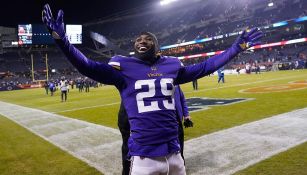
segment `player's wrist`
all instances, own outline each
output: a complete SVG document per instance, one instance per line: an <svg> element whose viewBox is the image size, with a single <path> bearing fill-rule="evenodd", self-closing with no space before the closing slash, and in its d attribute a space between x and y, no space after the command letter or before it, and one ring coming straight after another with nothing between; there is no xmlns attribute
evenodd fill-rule
<svg viewBox="0 0 307 175"><path fill-rule="evenodd" d="M188 116L184 116L184 120L191 120L191 118L188 114Z"/></svg>
<svg viewBox="0 0 307 175"><path fill-rule="evenodd" d="M238 53L245 51L245 43L242 38L238 37L240 38L236 38L238 39L232 44L232 48Z"/></svg>

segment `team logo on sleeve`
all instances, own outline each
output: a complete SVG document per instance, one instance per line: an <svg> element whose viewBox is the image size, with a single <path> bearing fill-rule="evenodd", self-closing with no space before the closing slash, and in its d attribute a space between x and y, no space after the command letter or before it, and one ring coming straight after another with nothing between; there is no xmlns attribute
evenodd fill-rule
<svg viewBox="0 0 307 175"><path fill-rule="evenodd" d="M188 106L188 110L191 112L194 112L202 110L210 109L210 106L230 105L233 104L242 102L252 100L254 99L250 98L235 98L225 99L209 98L205 98L196 97L192 98L186 99L186 102Z"/></svg>

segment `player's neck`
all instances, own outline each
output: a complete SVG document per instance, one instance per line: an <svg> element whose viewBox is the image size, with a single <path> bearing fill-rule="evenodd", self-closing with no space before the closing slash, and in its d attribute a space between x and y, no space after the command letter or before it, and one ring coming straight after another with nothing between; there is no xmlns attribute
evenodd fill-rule
<svg viewBox="0 0 307 175"><path fill-rule="evenodd" d="M149 64L153 64L157 61L159 60L160 56L157 56L154 49L151 49L145 53L139 54L141 53L136 52L136 57L141 60Z"/></svg>

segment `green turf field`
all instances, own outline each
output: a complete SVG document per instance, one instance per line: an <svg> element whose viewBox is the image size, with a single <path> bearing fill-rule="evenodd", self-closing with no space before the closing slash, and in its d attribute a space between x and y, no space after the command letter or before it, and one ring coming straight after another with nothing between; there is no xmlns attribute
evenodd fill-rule
<svg viewBox="0 0 307 175"><path fill-rule="evenodd" d="M226 106L214 106L207 110L200 111L191 113L195 126L184 131L186 140L224 129L229 128L293 110L307 107L307 86L296 90L287 90L282 92L252 93L242 93L238 91L250 88L275 85L278 86L284 86L294 81L307 81L307 70L293 71L284 71L263 73L259 75L225 75L226 84L217 84L217 77L213 76L203 78L198 81L199 87L198 91L192 91L192 82L181 86L185 94L186 98L197 97L224 98L247 98L252 100ZM71 156L8 120L0 115L0 123L1 129L0 136L0 171L3 174L54 174L54 172L61 174L93 174L97 172ZM117 112L119 108L120 98L115 88L110 86L104 86L97 89L91 89L89 93L80 93L75 89L68 94L68 102L62 103L58 92L53 96L46 95L43 89L36 89L5 92L0 92L0 100L6 102L17 104L59 114L65 116L115 128L117 128ZM280 154L238 173L241 174L306 174L306 166L307 168L306 156L300 155L307 152L306 143L284 153ZM45 150L51 150L53 154L49 156ZM34 143L36 147L24 146ZM288 163L287 157L291 157L291 161L287 167ZM10 132L13 128L14 132Z"/></svg>

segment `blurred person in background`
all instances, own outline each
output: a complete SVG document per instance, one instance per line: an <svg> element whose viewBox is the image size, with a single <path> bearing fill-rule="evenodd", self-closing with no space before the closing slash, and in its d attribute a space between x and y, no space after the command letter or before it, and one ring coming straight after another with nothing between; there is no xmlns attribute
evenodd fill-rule
<svg viewBox="0 0 307 175"><path fill-rule="evenodd" d="M55 83L52 81L50 81L49 84L49 88L51 96L53 96L56 89L55 87Z"/></svg>
<svg viewBox="0 0 307 175"><path fill-rule="evenodd" d="M47 95L48 95L49 87L48 81L45 81L43 86L44 86L46 94Z"/></svg>
<svg viewBox="0 0 307 175"><path fill-rule="evenodd" d="M66 77L62 76L60 82L59 81L59 85L61 92L61 102L67 101L67 95L69 83L68 82L65 78Z"/></svg>
<svg viewBox="0 0 307 175"><path fill-rule="evenodd" d="M219 84L221 80L223 84L224 82L225 84L224 73L224 67L220 67L222 68L218 69L217 73L218 71L218 82Z"/></svg>

